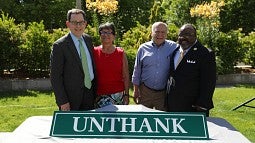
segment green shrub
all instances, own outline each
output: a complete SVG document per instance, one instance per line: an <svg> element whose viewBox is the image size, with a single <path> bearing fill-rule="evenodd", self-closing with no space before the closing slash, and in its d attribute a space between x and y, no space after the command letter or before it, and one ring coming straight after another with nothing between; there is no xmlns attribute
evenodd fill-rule
<svg viewBox="0 0 255 143"><path fill-rule="evenodd" d="M85 33L89 34L92 38L94 46L98 46L101 45L100 36L98 31L98 27L92 27L89 25L88 25L85 30Z"/></svg>
<svg viewBox="0 0 255 143"><path fill-rule="evenodd" d="M24 24L20 24L16 25L14 22L16 21L12 18L8 17L8 15L4 15L4 13L2 13L0 19L0 47L1 45L0 50L0 71L14 69L19 67L20 54L19 51L18 47L22 42L22 33L24 30L25 26Z"/></svg>
<svg viewBox="0 0 255 143"><path fill-rule="evenodd" d="M224 33L220 32L217 36L213 42L214 47L216 55L217 69L218 74L225 74L234 73L234 66L243 59L245 51L242 47L241 42L238 40L243 36L239 30L235 30L237 31L231 31L227 33Z"/></svg>
<svg viewBox="0 0 255 143"><path fill-rule="evenodd" d="M13 69L24 71L31 76L35 74L49 74L49 65L51 48L54 41L55 41L69 32L68 28L62 29L55 29L51 31L51 33L45 30L43 22L37 23L35 22L31 23L26 29L24 24L15 25L13 18L9 18L8 15L2 14L0 20L0 46L0 71ZM244 62L255 67L255 32L251 32L249 35L245 36L241 32L241 30L238 30L227 33L218 32L212 39L212 49L215 51L216 55L217 68L218 74L223 74L234 73L234 66L239 62ZM141 44L150 40L151 40L151 26L145 26L137 22L137 26L124 33L121 39L116 36L115 45L121 47L126 51L129 64L130 77L132 76L135 60L137 50ZM94 45L97 46L101 44L98 32L98 27L91 27L89 24L84 32L87 33L93 38ZM177 40L179 28L175 24L169 23L168 26L168 34L167 39L175 41ZM201 40L204 44L206 41Z"/></svg>
<svg viewBox="0 0 255 143"><path fill-rule="evenodd" d="M31 72L31 74L39 72L48 71L49 67L50 56L51 48L53 41L53 40L47 30L46 32L44 28L43 22L38 23L34 22L28 26L27 30L24 34L25 40L25 42L20 46L22 59L21 62L22 69L23 69L28 72Z"/></svg>
<svg viewBox="0 0 255 143"><path fill-rule="evenodd" d="M136 58L136 51L138 50L134 49L129 49L125 51L127 55L128 63L129 71L130 81L133 73L135 60Z"/></svg>
<svg viewBox="0 0 255 143"><path fill-rule="evenodd" d="M132 28L123 35L123 39L120 42L121 47L122 47L125 49L138 49L141 44L150 40L151 40L151 25L147 27L142 25L139 23L137 23L137 26L133 28ZM171 23L169 24L168 25L168 34L167 39L171 40L176 41L178 37L178 33L179 29L178 27Z"/></svg>
<svg viewBox="0 0 255 143"><path fill-rule="evenodd" d="M174 41L177 41L178 37L179 29L175 24L171 23L169 24L168 25L168 34L167 39Z"/></svg>
<svg viewBox="0 0 255 143"><path fill-rule="evenodd" d="M58 29L53 29L52 34L51 32L50 36L53 42L57 40L68 33L69 31L69 29L65 28L64 29L60 28Z"/></svg>
<svg viewBox="0 0 255 143"><path fill-rule="evenodd" d="M251 32L250 34L249 32L249 35L244 37L243 39L242 37L242 41L243 49L246 49L244 50L248 52L245 52L245 56L244 61L246 64L250 64L253 67L255 67L255 32Z"/></svg>
<svg viewBox="0 0 255 143"><path fill-rule="evenodd" d="M124 48L125 50L130 49L138 49L141 44L150 40L151 27L147 27L142 25L139 23L137 23L137 26L133 28L132 28L125 33L122 38L122 41L120 42L120 46Z"/></svg>

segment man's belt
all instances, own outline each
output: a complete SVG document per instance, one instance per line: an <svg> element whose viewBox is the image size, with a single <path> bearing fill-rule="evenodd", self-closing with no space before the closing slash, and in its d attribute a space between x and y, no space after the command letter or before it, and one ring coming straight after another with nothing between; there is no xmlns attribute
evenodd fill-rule
<svg viewBox="0 0 255 143"><path fill-rule="evenodd" d="M159 89L161 90L153 89L147 86L143 83L144 86L150 90L154 91L155 92L161 92L166 90L164 89Z"/></svg>

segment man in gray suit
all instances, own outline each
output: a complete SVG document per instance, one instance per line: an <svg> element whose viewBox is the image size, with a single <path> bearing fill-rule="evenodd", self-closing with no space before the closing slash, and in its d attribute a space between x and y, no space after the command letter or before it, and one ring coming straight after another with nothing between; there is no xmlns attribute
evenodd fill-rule
<svg viewBox="0 0 255 143"><path fill-rule="evenodd" d="M70 31L67 35L63 36L54 43L53 46L50 58L51 58L51 66L50 64L51 73L50 74L52 87L55 95L57 105L61 111L78 110L89 110L94 109L95 82L95 73L93 57L92 51L93 47L92 40L90 36L84 33L87 23L85 16L85 12L79 9L73 9L68 11L66 24ZM87 70L85 71L83 66L84 60L87 61ZM88 78L90 86L85 86L85 78ZM81 57L85 55L85 59ZM80 48L84 48L81 50Z"/></svg>

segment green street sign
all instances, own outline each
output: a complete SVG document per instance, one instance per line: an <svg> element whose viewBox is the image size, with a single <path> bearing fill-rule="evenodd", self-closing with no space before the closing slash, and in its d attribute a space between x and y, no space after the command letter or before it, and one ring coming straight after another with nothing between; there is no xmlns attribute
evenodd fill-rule
<svg viewBox="0 0 255 143"><path fill-rule="evenodd" d="M180 113L158 112L100 112L88 111L84 112L78 111L72 111L66 112L60 111L56 111L55 110L51 128L50 136L59 137L82 138L122 138L145 139L184 139L201 140L205 140L209 139L207 124L205 115L202 113Z"/></svg>

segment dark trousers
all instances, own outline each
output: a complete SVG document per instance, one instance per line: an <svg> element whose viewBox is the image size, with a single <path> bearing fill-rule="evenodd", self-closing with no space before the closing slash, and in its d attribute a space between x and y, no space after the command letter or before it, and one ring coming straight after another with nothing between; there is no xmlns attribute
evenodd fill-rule
<svg viewBox="0 0 255 143"><path fill-rule="evenodd" d="M90 89L89 89L85 87L83 89L83 94L80 102L75 102L80 104L77 104L71 103L70 102L71 110L79 110L77 111L81 110L80 111L86 110L90 110L94 109L94 102L95 96L94 98L95 94L93 88L93 87Z"/></svg>
<svg viewBox="0 0 255 143"><path fill-rule="evenodd" d="M192 105L195 105L196 97L194 96L175 96L167 95L167 99L165 100L167 100L166 105L168 113L169 112L201 112L205 113L208 118L209 115L209 110L202 111L198 111L196 108L192 107Z"/></svg>

